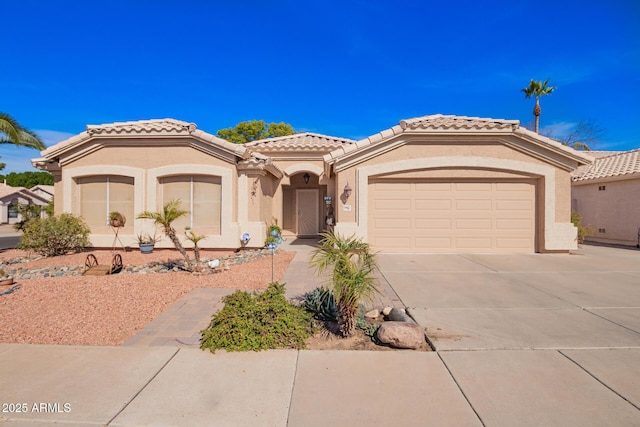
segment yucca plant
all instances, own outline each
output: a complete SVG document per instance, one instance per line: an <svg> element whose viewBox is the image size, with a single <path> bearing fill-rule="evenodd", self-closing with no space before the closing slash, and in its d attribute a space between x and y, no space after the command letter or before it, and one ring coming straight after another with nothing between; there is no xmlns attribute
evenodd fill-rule
<svg viewBox="0 0 640 427"><path fill-rule="evenodd" d="M379 291L374 272L377 267L375 256L370 250L369 244L352 236L346 238L332 232L321 234L322 239L318 248L313 251L311 259L311 264L319 274L331 268L333 273L331 280L332 289L336 302L338 313L338 324L341 335L346 337L354 333L359 302L363 300L371 300L374 294Z"/></svg>

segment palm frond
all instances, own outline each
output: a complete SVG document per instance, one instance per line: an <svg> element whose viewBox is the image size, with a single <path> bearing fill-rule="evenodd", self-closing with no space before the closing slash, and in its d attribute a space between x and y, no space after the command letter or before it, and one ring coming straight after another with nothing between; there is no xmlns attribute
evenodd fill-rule
<svg viewBox="0 0 640 427"><path fill-rule="evenodd" d="M4 134L4 137L0 138L0 144L12 144L18 146L23 146L33 148L39 150L43 150L46 148L43 142L36 133L23 127L13 118L8 114L0 112L0 134Z"/></svg>

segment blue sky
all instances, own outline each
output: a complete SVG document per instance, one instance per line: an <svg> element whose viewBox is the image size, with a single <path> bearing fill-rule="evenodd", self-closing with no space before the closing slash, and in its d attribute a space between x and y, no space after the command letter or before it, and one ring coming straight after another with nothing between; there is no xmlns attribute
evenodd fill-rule
<svg viewBox="0 0 640 427"><path fill-rule="evenodd" d="M360 0L320 1L238 0L234 1L156 0L64 1L0 0L3 15L0 37L7 44L0 76L2 88L0 107L26 127L38 132L49 146L83 131L87 124L168 117L196 123L200 129L213 134L240 121L256 119L290 123L298 130L359 139L397 124L402 119L437 113L521 120L521 124L532 123L534 102L520 93L530 79L549 80L558 90L542 100L541 128L560 137L580 120L593 119L607 132L596 150L626 150L640 147L640 2L636 0L548 1L390 1ZM40 156L37 151L0 145L0 160L8 165L1 173L33 170L28 159Z"/></svg>

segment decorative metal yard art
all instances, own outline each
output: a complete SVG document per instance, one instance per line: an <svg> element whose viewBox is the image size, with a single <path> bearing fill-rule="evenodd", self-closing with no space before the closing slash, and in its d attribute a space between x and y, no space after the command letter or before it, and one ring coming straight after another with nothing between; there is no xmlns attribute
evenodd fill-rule
<svg viewBox="0 0 640 427"><path fill-rule="evenodd" d="M109 215L109 223L115 235L112 245L111 252L111 265L99 265L97 258L94 254L88 254L85 260L85 262L82 275L87 275L98 276L116 274L120 272L123 268L123 264L122 255L115 253L116 247L116 242L119 242L124 251L124 246L118 236L119 228L124 227L126 220L125 216L117 212L111 212Z"/></svg>
<svg viewBox="0 0 640 427"><path fill-rule="evenodd" d="M282 242L282 238L279 235L279 234L278 230L274 229L270 233L274 240L266 244L266 248L271 250L271 259L272 257L271 270L271 283L275 282L274 281L274 253L277 246Z"/></svg>
<svg viewBox="0 0 640 427"><path fill-rule="evenodd" d="M245 232L241 237L242 249L244 250L249 241L250 241L251 237L249 233Z"/></svg>

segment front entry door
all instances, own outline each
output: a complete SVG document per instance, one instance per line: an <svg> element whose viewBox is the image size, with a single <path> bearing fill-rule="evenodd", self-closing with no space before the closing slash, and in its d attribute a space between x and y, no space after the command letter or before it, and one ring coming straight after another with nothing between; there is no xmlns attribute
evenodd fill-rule
<svg viewBox="0 0 640 427"><path fill-rule="evenodd" d="M319 204L319 189L298 189L296 192L297 229L297 235L303 235L314 236L318 234Z"/></svg>

